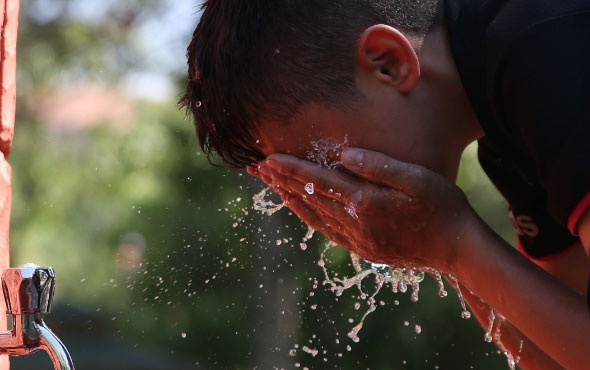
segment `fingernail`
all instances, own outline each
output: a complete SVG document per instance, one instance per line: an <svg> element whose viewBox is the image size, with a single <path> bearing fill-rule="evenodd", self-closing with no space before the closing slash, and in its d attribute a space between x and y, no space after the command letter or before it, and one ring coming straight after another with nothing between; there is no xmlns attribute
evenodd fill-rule
<svg viewBox="0 0 590 370"><path fill-rule="evenodd" d="M258 166L256 165L251 165L247 166L247 172L251 175L257 176L258 174Z"/></svg>
<svg viewBox="0 0 590 370"><path fill-rule="evenodd" d="M347 148L343 153L341 157L343 164L347 167L351 169L361 169L363 165L364 151L354 148Z"/></svg>

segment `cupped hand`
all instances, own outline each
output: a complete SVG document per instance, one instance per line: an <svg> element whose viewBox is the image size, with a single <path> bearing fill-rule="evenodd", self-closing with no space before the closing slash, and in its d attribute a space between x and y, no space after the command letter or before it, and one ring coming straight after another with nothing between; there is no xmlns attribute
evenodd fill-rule
<svg viewBox="0 0 590 370"><path fill-rule="evenodd" d="M428 266L444 271L452 271L458 251L456 247L469 226L470 220L477 217L459 188L443 177L423 167L401 162L378 152L355 148L349 148L342 153L341 163L346 170L325 168L314 163L283 154L272 154L256 168L250 168L249 172L259 176L283 197L293 211L309 225L337 243L367 259L376 262L408 267Z"/></svg>

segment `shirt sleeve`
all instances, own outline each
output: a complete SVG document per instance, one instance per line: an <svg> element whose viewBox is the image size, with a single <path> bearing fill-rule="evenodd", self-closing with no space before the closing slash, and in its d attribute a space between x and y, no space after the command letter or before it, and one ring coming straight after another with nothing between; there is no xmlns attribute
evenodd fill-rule
<svg viewBox="0 0 590 370"><path fill-rule="evenodd" d="M546 193L548 211L553 218L573 233L580 217L590 204L590 10L565 15L536 24L517 35L504 54L497 71L499 85L496 98L500 107L499 112L510 134L534 161L538 178Z"/></svg>

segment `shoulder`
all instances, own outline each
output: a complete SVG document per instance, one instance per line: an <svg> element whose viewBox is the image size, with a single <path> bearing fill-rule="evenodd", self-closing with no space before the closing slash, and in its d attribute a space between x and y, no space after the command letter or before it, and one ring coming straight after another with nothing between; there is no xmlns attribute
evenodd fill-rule
<svg viewBox="0 0 590 370"><path fill-rule="evenodd" d="M491 42L497 41L512 40L518 38L522 34L533 29L537 26L549 23L573 16L582 15L590 11L590 0L547 1L531 0L512 1L502 0L492 0L489 2L501 4L495 6L496 12L488 25L486 37Z"/></svg>
<svg viewBox="0 0 590 370"><path fill-rule="evenodd" d="M578 64L572 57L588 57L590 54L587 47L590 36L589 28L590 22L590 0L555 2L546 2L534 0L508 2L497 15L486 30L484 55L488 78L496 76L504 68L506 63L522 62L527 63L527 67L537 65L542 67L558 62L574 65Z"/></svg>

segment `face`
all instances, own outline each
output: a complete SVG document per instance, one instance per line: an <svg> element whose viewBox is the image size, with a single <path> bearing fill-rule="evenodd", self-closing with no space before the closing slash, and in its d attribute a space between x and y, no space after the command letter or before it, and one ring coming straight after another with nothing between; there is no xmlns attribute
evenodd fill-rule
<svg viewBox="0 0 590 370"><path fill-rule="evenodd" d="M377 25L367 29L363 34L358 44L357 67L355 82L363 97L360 101L356 101L344 109L337 109L318 104L309 104L300 108L299 112L288 122L261 122L259 128L261 149L264 154L283 153L305 158L308 151L312 149L312 143L322 139L329 139L334 142L381 152L401 160L417 163L422 162L420 139L424 137L424 131L419 123L417 111L409 108L411 101L416 99L420 68L417 57L409 41L399 31L387 26Z"/></svg>
<svg viewBox="0 0 590 370"><path fill-rule="evenodd" d="M415 131L418 127L407 124L408 118L404 119L396 102L401 97L390 97L390 92L376 91L372 92L366 89L363 92L366 97L361 101L353 104L344 110L317 104L310 104L303 107L290 122L262 122L259 131L260 143L263 154L267 156L274 153L282 153L289 154L305 159L310 151L314 151L314 144L321 140L327 140L331 143L343 143L347 146L358 147L381 152L404 161L420 162L420 134Z"/></svg>
<svg viewBox="0 0 590 370"><path fill-rule="evenodd" d="M475 122L471 109L465 109L468 103L451 57L437 49L437 45L445 42L434 35L431 41L426 40L421 52L423 60L428 61L423 69L410 43L402 34L388 26L376 25L365 30L358 44L355 83L364 98L351 104L345 109L338 109L319 104L309 104L300 108L299 112L288 122L259 122L260 148L263 154L286 153L305 159L308 151L313 150L313 142L323 139L380 152L401 161L420 165L435 171L451 180L455 179L462 151L479 133L479 126L465 123ZM452 66L447 69L440 66Z"/></svg>

